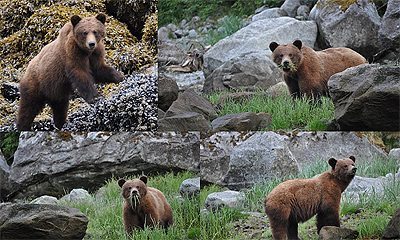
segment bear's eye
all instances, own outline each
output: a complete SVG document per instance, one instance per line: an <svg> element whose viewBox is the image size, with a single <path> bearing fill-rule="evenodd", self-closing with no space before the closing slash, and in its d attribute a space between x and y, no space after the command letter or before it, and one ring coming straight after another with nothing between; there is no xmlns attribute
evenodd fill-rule
<svg viewBox="0 0 400 240"><path fill-rule="evenodd" d="M130 190L133 188L129 187L127 188Z"/></svg>
<svg viewBox="0 0 400 240"><path fill-rule="evenodd" d="M84 37L85 36L89 33L85 31L86 32L83 32Z"/></svg>
<svg viewBox="0 0 400 240"><path fill-rule="evenodd" d="M283 54L281 54L278 56L282 58L283 56Z"/></svg>
<svg viewBox="0 0 400 240"><path fill-rule="evenodd" d="M294 55L290 54L289 53L289 57L292 57Z"/></svg>
<svg viewBox="0 0 400 240"><path fill-rule="evenodd" d="M93 31L94 34L97 34L97 31Z"/></svg>

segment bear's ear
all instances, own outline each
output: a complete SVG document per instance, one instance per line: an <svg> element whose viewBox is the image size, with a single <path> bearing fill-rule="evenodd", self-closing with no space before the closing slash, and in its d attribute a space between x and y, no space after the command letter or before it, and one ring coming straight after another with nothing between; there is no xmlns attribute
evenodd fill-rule
<svg viewBox="0 0 400 240"><path fill-rule="evenodd" d="M295 45L300 51L302 47L302 43L301 40L295 40L293 43L294 47Z"/></svg>
<svg viewBox="0 0 400 240"><path fill-rule="evenodd" d="M351 159L355 164L355 157L354 156L350 156L349 159Z"/></svg>
<svg viewBox="0 0 400 240"><path fill-rule="evenodd" d="M139 178L139 179L145 183L146 185L147 183L147 176L144 175Z"/></svg>
<svg viewBox="0 0 400 240"><path fill-rule="evenodd" d="M105 24L106 20L106 15L102 13L101 13L97 15L96 18L98 20L104 24Z"/></svg>
<svg viewBox="0 0 400 240"><path fill-rule="evenodd" d="M75 15L71 17L71 22L74 27L81 21L81 18L79 16Z"/></svg>
<svg viewBox="0 0 400 240"><path fill-rule="evenodd" d="M122 187L126 181L125 179L120 179L118 180L118 184L122 189Z"/></svg>
<svg viewBox="0 0 400 240"><path fill-rule="evenodd" d="M329 164L332 168L333 170L335 168L337 161L336 159L332 158L331 157L328 161Z"/></svg>
<svg viewBox="0 0 400 240"><path fill-rule="evenodd" d="M275 42L271 42L269 46L270 50L273 52L279 45L279 44Z"/></svg>

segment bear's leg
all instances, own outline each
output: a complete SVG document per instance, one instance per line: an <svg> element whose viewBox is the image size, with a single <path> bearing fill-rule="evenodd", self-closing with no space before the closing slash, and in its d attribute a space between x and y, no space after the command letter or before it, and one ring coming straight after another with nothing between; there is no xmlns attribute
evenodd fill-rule
<svg viewBox="0 0 400 240"><path fill-rule="evenodd" d="M293 99L297 99L301 97L300 89L299 87L298 80L296 76L285 76L285 82L288 87L289 92Z"/></svg>
<svg viewBox="0 0 400 240"><path fill-rule="evenodd" d="M274 240L285 240L287 239L288 221L284 219L283 219L279 216L275 217L268 217L270 222L270 226L272 231L272 235Z"/></svg>
<svg viewBox="0 0 400 240"><path fill-rule="evenodd" d="M97 70L93 70L95 76L94 76L96 84L97 83L118 83L122 81L124 77L124 76L117 71L117 70L112 67L104 65L101 65Z"/></svg>
<svg viewBox="0 0 400 240"><path fill-rule="evenodd" d="M287 236L289 240L299 240L300 238L298 236L298 225L297 221L293 220L295 219L290 219L289 221L288 228L287 233L288 231L288 236Z"/></svg>
<svg viewBox="0 0 400 240"><path fill-rule="evenodd" d="M69 104L68 98L67 100L55 102L51 102L50 105L51 109L52 107L53 115L53 121L55 126L60 130L61 130L66 121L67 117L67 113Z"/></svg>
<svg viewBox="0 0 400 240"><path fill-rule="evenodd" d="M45 103L44 100L40 100L32 98L27 98L23 95L21 93L21 96L17 120L16 126L19 131L27 131L31 130L31 126L36 115L40 113L40 112L44 107Z"/></svg>
<svg viewBox="0 0 400 240"><path fill-rule="evenodd" d="M339 208L335 209L326 209L322 211L317 214L317 231L319 235L319 233L322 227L327 226L333 226L340 227L339 213L337 209Z"/></svg>
<svg viewBox="0 0 400 240"><path fill-rule="evenodd" d="M74 89L76 88L78 91L80 95L85 101L89 103L93 103L95 98L95 97L99 95L97 91L96 87L94 84L94 80L93 76L89 73L89 71L84 69L74 68L68 72L68 77L71 81Z"/></svg>

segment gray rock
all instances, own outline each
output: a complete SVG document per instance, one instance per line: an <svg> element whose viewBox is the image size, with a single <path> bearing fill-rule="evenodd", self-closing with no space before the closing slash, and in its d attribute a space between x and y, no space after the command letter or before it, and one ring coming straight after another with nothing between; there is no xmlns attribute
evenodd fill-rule
<svg viewBox="0 0 400 240"><path fill-rule="evenodd" d="M229 191L219 192L215 192L208 195L205 201L205 206L207 210L212 211L216 211L221 209L224 207L234 208L238 208L242 207L243 203L244 203L245 197L244 193L236 191L231 191L227 190Z"/></svg>
<svg viewBox="0 0 400 240"><path fill-rule="evenodd" d="M186 56L186 52L184 50L176 41L164 41L158 44L158 62L160 66L162 66L168 63L169 64L173 65L180 64Z"/></svg>
<svg viewBox="0 0 400 240"><path fill-rule="evenodd" d="M329 91L335 106L335 119L340 130L345 131L352 130L395 131L400 131L400 80L400 66L369 64L371 65L363 65L356 67L350 68L340 73L335 74L329 79L328 84Z"/></svg>
<svg viewBox="0 0 400 240"><path fill-rule="evenodd" d="M196 112L179 112L174 115L170 116L166 116L158 121L159 131L175 131L182 132L193 131L208 132L211 128L210 121L206 119L204 115Z"/></svg>
<svg viewBox="0 0 400 240"><path fill-rule="evenodd" d="M196 31L197 30L191 29L188 33L188 37L190 38L194 38L198 37L198 35Z"/></svg>
<svg viewBox="0 0 400 240"><path fill-rule="evenodd" d="M88 191L84 189L80 188L78 189L72 189L69 194L68 194L61 198L62 200L74 202L84 201L92 198Z"/></svg>
<svg viewBox="0 0 400 240"><path fill-rule="evenodd" d="M287 16L287 13L283 10L280 8L269 8L271 9L266 9L258 13L252 17L252 21L256 21L265 19L270 18L277 18L285 16Z"/></svg>
<svg viewBox="0 0 400 240"><path fill-rule="evenodd" d="M269 55L269 44L273 41L280 43L287 43L291 42L295 39L301 39L305 45L313 47L315 43L317 35L317 27L314 21L300 21L287 17L280 17L282 18L267 19L256 21L239 30L232 35L221 40L206 52L204 56L204 71L206 78L216 69L229 60L250 52L255 52L268 50ZM283 31L286 34L282 34Z"/></svg>
<svg viewBox="0 0 400 240"><path fill-rule="evenodd" d="M166 113L166 117L171 117L182 113L189 112L196 112L203 115L207 120L211 120L216 119L217 115L216 111L210 102L209 102L204 98L198 95L191 89L188 89L179 95L177 99L171 106Z"/></svg>
<svg viewBox="0 0 400 240"><path fill-rule="evenodd" d="M168 40L172 32L166 27L160 27L158 30L158 40L159 42L163 42Z"/></svg>
<svg viewBox="0 0 400 240"><path fill-rule="evenodd" d="M285 0L285 1L281 7L280 8L284 11L286 12L289 17L295 17L297 12L297 9L301 4L300 0Z"/></svg>
<svg viewBox="0 0 400 240"><path fill-rule="evenodd" d="M186 27L187 21L188 20L184 19L180 22L180 27L183 28L185 28Z"/></svg>
<svg viewBox="0 0 400 240"><path fill-rule="evenodd" d="M3 239L81 239L85 236L88 222L88 218L77 209L57 205L39 204L16 204L7 203L3 204L0 204L0 238Z"/></svg>
<svg viewBox="0 0 400 240"><path fill-rule="evenodd" d="M382 48L400 48L400 1L396 0L389 0L387 3L387 8L385 13L382 19L382 23L379 30L379 37L382 43Z"/></svg>
<svg viewBox="0 0 400 240"><path fill-rule="evenodd" d="M269 114L265 113L243 112L245 113L229 114L215 119L211 122L212 130L213 132L222 131L253 131L262 130L269 126L271 122L271 117Z"/></svg>
<svg viewBox="0 0 400 240"><path fill-rule="evenodd" d="M357 162L361 162L366 161L372 158L378 158L385 159L387 156L385 152L370 142L367 137L351 132L302 132L293 134L289 139L288 147L302 169L311 164L321 161L326 162L329 158L333 157L338 159L352 156L356 157Z"/></svg>
<svg viewBox="0 0 400 240"><path fill-rule="evenodd" d="M336 2L327 0L319 0L312 9L309 17L317 22L319 33L321 38L318 42L321 48L330 47L348 47L358 52L367 58L371 58L376 53L380 50L379 46L378 35L381 19L373 2L366 0L359 0L355 3L350 5L347 10L342 9Z"/></svg>
<svg viewBox="0 0 400 240"><path fill-rule="evenodd" d="M185 30L179 29L175 31L174 32L174 33L177 38L181 38L186 35L184 31Z"/></svg>
<svg viewBox="0 0 400 240"><path fill-rule="evenodd" d="M20 135L19 146L14 156L14 160L10 172L10 179L18 184L13 190L13 198L34 197L43 195L62 196L64 191L69 191L75 188L83 188L93 192L103 185L104 181L114 176L118 178L150 171L165 171L173 169L183 169L191 171L199 171L199 133L184 133L120 132L116 133L102 132L78 133L46 132L25 132Z"/></svg>
<svg viewBox="0 0 400 240"><path fill-rule="evenodd" d="M382 239L400 239L400 209L397 209L397 210L394 215L393 215L384 232L382 236Z"/></svg>
<svg viewBox="0 0 400 240"><path fill-rule="evenodd" d="M158 107L164 111L167 111L168 109L172 104L178 97L179 88L175 81L172 79L160 76L158 79Z"/></svg>
<svg viewBox="0 0 400 240"><path fill-rule="evenodd" d="M322 240L328 240L347 239L357 239L358 235L359 235L358 231L346 228L337 227L333 226L325 226L321 228L319 235L319 239Z"/></svg>
<svg viewBox="0 0 400 240"><path fill-rule="evenodd" d="M395 159L400 160L400 148L393 148L395 149L391 149L388 155L389 158L391 158Z"/></svg>
<svg viewBox="0 0 400 240"><path fill-rule="evenodd" d="M285 96L289 96L290 94L287 86L285 82L278 82L278 83L270 87L266 90L266 94L272 97Z"/></svg>
<svg viewBox="0 0 400 240"><path fill-rule="evenodd" d="M297 11L296 16L300 16L305 18L306 20L308 17L310 12L310 8L306 5L300 5L297 9Z"/></svg>
<svg viewBox="0 0 400 240"><path fill-rule="evenodd" d="M268 9L269 9L268 6L263 5L263 6L260 7L256 9L254 13L257 14L258 14Z"/></svg>
<svg viewBox="0 0 400 240"><path fill-rule="evenodd" d="M235 90L241 90L245 89L247 90L266 89L282 80L282 74L280 69L276 65L268 56L268 50L261 50L257 52L250 52L234 58L224 63L212 72L206 79L204 84L203 93L209 93L214 91Z"/></svg>
<svg viewBox="0 0 400 240"><path fill-rule="evenodd" d="M174 32L178 30L178 28L175 24L171 23L167 25L166 28L167 28L171 31Z"/></svg>
<svg viewBox="0 0 400 240"><path fill-rule="evenodd" d="M10 168L5 159L0 149L0 194L0 200L5 199L6 195L10 192L11 188L10 190L9 176Z"/></svg>
<svg viewBox="0 0 400 240"><path fill-rule="evenodd" d="M193 90L197 93L200 94L204 84L205 80L203 71L198 71L189 73L175 72L169 72L168 71L161 73L160 76L171 79L175 81L180 91L181 90L185 90L189 89L189 88Z"/></svg>
<svg viewBox="0 0 400 240"><path fill-rule="evenodd" d="M382 150L371 144L367 138L351 132L311 132L289 133L261 132L218 132L202 140L200 147L200 175L202 180L220 185L236 190L250 187L257 183L277 177L282 177L297 173L310 165L323 162L329 168L326 162L330 157L341 158L355 156L358 162L366 161L372 158L378 158L385 159L386 155Z"/></svg>
<svg viewBox="0 0 400 240"><path fill-rule="evenodd" d="M48 204L57 205L59 202L57 198L52 196L44 195L45 196L41 196L35 199L30 202L32 204Z"/></svg>
<svg viewBox="0 0 400 240"><path fill-rule="evenodd" d="M165 114L165 112L161 109L158 108L158 119L160 119L164 118Z"/></svg>
<svg viewBox="0 0 400 240"><path fill-rule="evenodd" d="M200 192L200 177L195 178L189 179L184 180L180 186L179 191L182 197L183 197L187 196L191 198L199 196Z"/></svg>

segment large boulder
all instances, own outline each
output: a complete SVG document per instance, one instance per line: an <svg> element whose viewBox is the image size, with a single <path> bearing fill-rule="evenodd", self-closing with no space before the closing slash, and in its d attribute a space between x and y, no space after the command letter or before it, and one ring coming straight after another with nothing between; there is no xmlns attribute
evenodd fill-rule
<svg viewBox="0 0 400 240"><path fill-rule="evenodd" d="M317 35L317 27L314 21L299 21L295 19L287 17L281 17L279 18L275 18L265 19L253 22L241 29L229 37L223 39L216 44L204 54L204 70L206 78L217 68L230 60L251 52L268 50L269 55L270 54L269 45L273 40L279 43L289 43L296 39L301 39L305 45L313 47L315 43Z"/></svg>
<svg viewBox="0 0 400 240"><path fill-rule="evenodd" d="M198 93L201 93L205 80L203 71L197 71L188 73L164 71L164 72L160 73L160 76L171 79L171 80L175 81L180 91L181 90L186 90L190 88L191 89Z"/></svg>
<svg viewBox="0 0 400 240"><path fill-rule="evenodd" d="M319 240L328 240L347 239L357 239L359 233L355 230L333 226L325 226L321 228L319 235Z"/></svg>
<svg viewBox="0 0 400 240"><path fill-rule="evenodd" d="M384 232L382 236L382 239L400 239L400 208L399 208L392 217Z"/></svg>
<svg viewBox="0 0 400 240"><path fill-rule="evenodd" d="M332 76L328 82L329 91L335 106L335 120L339 129L344 131L353 130L399 131L400 129L400 66L382 65L372 64L374 65L363 65L351 68Z"/></svg>
<svg viewBox="0 0 400 240"><path fill-rule="evenodd" d="M210 121L206 119L204 115L196 112L184 112L169 116L165 116L158 120L158 131L173 131L184 132L191 131L208 132L211 128Z"/></svg>
<svg viewBox="0 0 400 240"><path fill-rule="evenodd" d="M382 42L382 48L400 48L400 1L396 0L389 0L387 4L387 8L385 13L382 19L382 23L379 32L379 37Z"/></svg>
<svg viewBox="0 0 400 240"><path fill-rule="evenodd" d="M326 164L326 169L330 169L327 161L330 157L341 158L355 156L358 162L363 162L368 161L372 158L387 158L386 154L374 145L370 143L366 137L352 132L306 132L294 133L258 132L218 132L202 140L200 151L200 175L202 180L218 184L235 190L249 187L257 183L278 177L288 176L299 172L313 164L319 163Z"/></svg>
<svg viewBox="0 0 400 240"><path fill-rule="evenodd" d="M204 98L195 93L192 89L188 89L179 95L177 100L173 103L166 113L165 117L169 117L177 115L186 112L196 112L203 115L207 120L214 120L217 116L216 110L214 108L211 103Z"/></svg>
<svg viewBox="0 0 400 240"><path fill-rule="evenodd" d="M213 132L222 131L253 131L262 130L269 126L271 122L271 116L267 113L242 112L244 113L229 114L215 119L211 122L212 130Z"/></svg>
<svg viewBox="0 0 400 240"><path fill-rule="evenodd" d="M64 192L76 188L82 188L93 191L102 186L106 180L112 177L124 177L128 175L141 174L142 172L165 171L184 169L191 171L199 171L199 137L197 133L160 133L140 132L134 133L130 132L110 133L101 132L79 133L63 133L43 132L37 133L25 132L21 134L18 148L14 156L14 160L10 172L10 179L18 184L13 190L11 197L15 198L26 197L32 197L44 195L61 196Z"/></svg>
<svg viewBox="0 0 400 240"><path fill-rule="evenodd" d="M196 177L196 178L187 179L182 182L179 189L180 195L184 197L189 197L191 198L198 197L200 193L200 177Z"/></svg>
<svg viewBox="0 0 400 240"><path fill-rule="evenodd" d="M4 203L0 205L0 239L77 239L81 239L85 236L88 220L86 216L77 209L57 205L41 204L18 204Z"/></svg>
<svg viewBox="0 0 400 240"><path fill-rule="evenodd" d="M178 94L179 90L177 83L173 79L159 76L158 81L158 107L164 111L167 111L174 101L178 98Z"/></svg>
<svg viewBox="0 0 400 240"><path fill-rule="evenodd" d="M0 152L0 194L0 201L9 193L10 189L9 176L10 168L5 159L1 151Z"/></svg>
<svg viewBox="0 0 400 240"><path fill-rule="evenodd" d="M215 211L220 210L225 207L232 208L238 208L242 207L245 199L245 194L241 192L226 190L228 191L220 192L215 192L208 195L205 201L205 206L207 210L211 211Z"/></svg>
<svg viewBox="0 0 400 240"><path fill-rule="evenodd" d="M286 12L288 17L295 17L297 12L297 8L301 5L301 1L299 0L285 0L280 9Z"/></svg>
<svg viewBox="0 0 400 240"><path fill-rule="evenodd" d="M367 58L370 58L379 51L378 33L381 21L381 19L373 2L366 0L348 1L351 5L346 2L333 1L329 0L319 0L315 5L311 11L310 18L316 21L320 38L318 42L321 48L332 47L348 47L358 52Z"/></svg>
<svg viewBox="0 0 400 240"><path fill-rule="evenodd" d="M269 8L271 9L266 9L258 13L253 16L252 17L252 21L256 21L265 19L270 18L277 18L285 16L287 16L287 13L283 10L280 8Z"/></svg>
<svg viewBox="0 0 400 240"><path fill-rule="evenodd" d="M269 54L267 50L262 50L255 52L245 53L237 57L232 58L217 68L206 78L203 89L203 93L209 93L214 91L233 90L248 89L246 90L266 89L282 80L282 75L281 71L272 60L268 56Z"/></svg>

